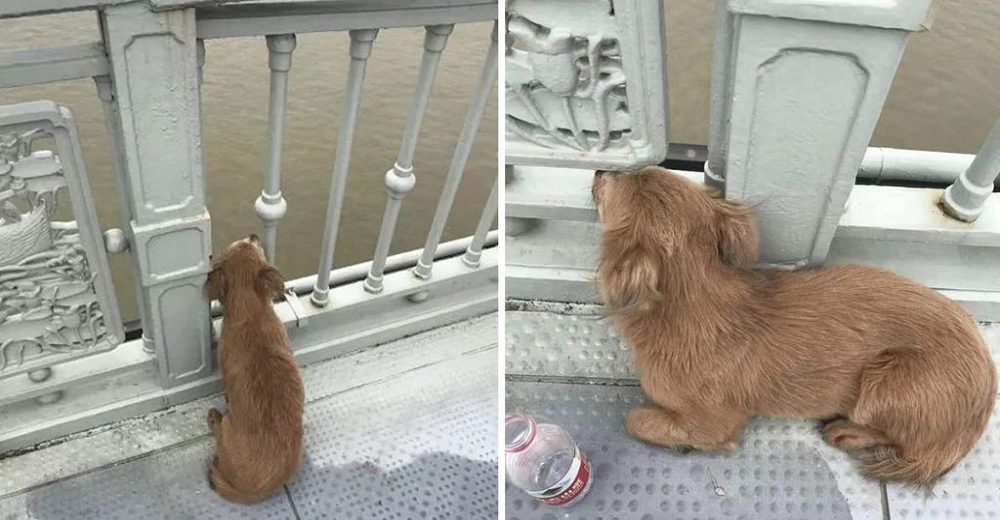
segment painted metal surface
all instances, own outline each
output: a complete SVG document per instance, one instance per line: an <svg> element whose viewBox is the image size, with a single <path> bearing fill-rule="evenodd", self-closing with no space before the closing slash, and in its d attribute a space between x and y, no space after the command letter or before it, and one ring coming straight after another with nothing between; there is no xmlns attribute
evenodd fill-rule
<svg viewBox="0 0 1000 520"><path fill-rule="evenodd" d="M388 255L403 199L414 187L416 180L414 172L413 160L422 122L428 106L431 92L441 55L454 26L452 23L426 26L422 57L416 90L404 129L403 136L397 158L393 166L385 175L387 200L373 257L373 262L364 286L366 290L372 293L380 293L383 289L383 280L385 261Z"/></svg>
<svg viewBox="0 0 1000 520"><path fill-rule="evenodd" d="M77 358L113 349L125 340L105 249L73 118L69 110L47 101L0 106L0 377L6 387L10 377L25 374L36 384L51 378L51 366ZM60 220L59 201L69 199L74 220ZM42 145L43 141L54 143L48 150ZM56 400L59 394L45 394Z"/></svg>
<svg viewBox="0 0 1000 520"><path fill-rule="evenodd" d="M434 255L435 256L465 170L466 164L487 103L496 83L497 69L497 35L498 27L495 21L491 35L491 45L487 52L482 70L480 82L464 123L439 200L422 253L417 265L413 270L414 275L422 279L428 279L432 273ZM496 202L494 197L493 211L496 212Z"/></svg>
<svg viewBox="0 0 1000 520"><path fill-rule="evenodd" d="M471 241L463 257L463 263L470 268L479 268L481 261L483 246L487 237L490 227L496 217L498 209L498 180L496 180L484 208Z"/></svg>
<svg viewBox="0 0 1000 520"><path fill-rule="evenodd" d="M288 76L292 63L292 54L296 45L296 38L294 34L267 35L266 39L269 56L270 81L268 123L268 148L264 187L260 196L254 201L254 208L263 225L261 239L267 259L273 263L275 259L278 221L287 213L287 203L282 195L280 186L281 166L288 92Z"/></svg>
<svg viewBox="0 0 1000 520"><path fill-rule="evenodd" d="M509 0L507 4L505 96L506 100L506 162L510 164L539 164L568 167L618 168L657 163L666 157L669 119L666 86L665 44L662 3L637 0L586 0Z"/></svg>
<svg viewBox="0 0 1000 520"><path fill-rule="evenodd" d="M438 24L453 24L496 20L497 0L339 0L332 2L324 0L289 1L269 0L265 2L198 7L198 36L205 39L252 36L280 33L298 33L341 31L376 28L385 29L396 27L419 27Z"/></svg>
<svg viewBox="0 0 1000 520"><path fill-rule="evenodd" d="M317 277L311 299L312 305L323 306L329 304L329 277L332 267L343 204L343 200L350 161L351 147L361 101L367 60L371 53L374 40L378 33L378 29L350 30L350 61L344 99L344 108L342 112L328 202Z"/></svg>
<svg viewBox="0 0 1000 520"><path fill-rule="evenodd" d="M4 88L107 75L111 69L101 42L92 43L52 48L0 52L0 88Z"/></svg>
<svg viewBox="0 0 1000 520"><path fill-rule="evenodd" d="M712 138L707 174L716 184L724 179L726 197L755 204L762 231L760 238L763 264L794 267L823 262L897 67L909 32L921 29L931 7L930 1L876 4L859 7L856 2L824 2L821 8L810 2L778 0L719 0L713 86Z"/></svg>
<svg viewBox="0 0 1000 520"><path fill-rule="evenodd" d="M154 13L138 3L105 9L102 13L105 42L111 61L132 214L129 241L138 261L139 279L149 311L147 327L159 365L161 385L169 387L203 378L211 372L211 352L208 306L201 290L210 267L210 219L205 205L195 19L193 9Z"/></svg>
<svg viewBox="0 0 1000 520"><path fill-rule="evenodd" d="M998 121L983 144L972 163L946 191L941 199L942 207L949 215L962 221L969 222L975 221L984 210L984 205L994 189L994 184L1000 176L1000 121Z"/></svg>

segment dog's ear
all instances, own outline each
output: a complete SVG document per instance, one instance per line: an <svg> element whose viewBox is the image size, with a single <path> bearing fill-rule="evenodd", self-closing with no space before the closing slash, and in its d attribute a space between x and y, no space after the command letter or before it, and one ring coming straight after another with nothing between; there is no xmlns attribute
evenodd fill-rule
<svg viewBox="0 0 1000 520"><path fill-rule="evenodd" d="M257 283L257 291L262 295L272 300L282 295L284 291L284 286L285 280L281 273L273 266L267 265L258 272Z"/></svg>
<svg viewBox="0 0 1000 520"><path fill-rule="evenodd" d="M602 258L598 270L598 286L603 301L610 311L619 313L647 309L660 298L659 286L658 263L646 248L636 247L625 251L620 251Z"/></svg>
<svg viewBox="0 0 1000 520"><path fill-rule="evenodd" d="M718 251L723 262L738 269L752 269L758 258L758 239L753 217L749 209L744 205L716 198L716 209L717 219L716 224L718 239Z"/></svg>
<svg viewBox="0 0 1000 520"><path fill-rule="evenodd" d="M204 287L204 294L211 300L217 300L221 301L225 293L225 278L223 273L223 269L219 266L213 266L213 268L208 275Z"/></svg>

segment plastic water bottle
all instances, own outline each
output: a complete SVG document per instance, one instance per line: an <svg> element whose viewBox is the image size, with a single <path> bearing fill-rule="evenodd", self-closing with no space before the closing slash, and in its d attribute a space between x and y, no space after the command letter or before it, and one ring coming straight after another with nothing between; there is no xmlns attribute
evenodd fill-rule
<svg viewBox="0 0 1000 520"><path fill-rule="evenodd" d="M568 433L557 425L546 423L537 423L531 416L519 414L507 414L505 421L506 469L508 478L512 484L546 504L564 506L574 503L586 494L591 484L590 464Z"/></svg>

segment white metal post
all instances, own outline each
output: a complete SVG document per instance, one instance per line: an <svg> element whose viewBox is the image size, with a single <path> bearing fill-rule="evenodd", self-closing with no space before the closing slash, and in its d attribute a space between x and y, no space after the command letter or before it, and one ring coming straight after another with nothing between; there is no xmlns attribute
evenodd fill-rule
<svg viewBox="0 0 1000 520"><path fill-rule="evenodd" d="M153 13L145 3L107 7L103 12L104 38L111 62L129 193L133 213L130 225L131 252L137 258L143 300L148 304L151 333L162 385L173 386L205 377L211 371L209 306L203 295L203 285L210 266L210 218L206 209L201 142L198 55L194 8Z"/></svg>
<svg viewBox="0 0 1000 520"><path fill-rule="evenodd" d="M269 53L270 82L269 101L268 150L263 191L254 204L255 211L261 220L263 227L261 238L267 259L274 263L276 244L276 234L278 222L287 213L287 203L282 194L280 185L282 150L284 138L288 89L288 77L292 62L292 54L296 45L296 38L294 34L267 35L266 40Z"/></svg>
<svg viewBox="0 0 1000 520"><path fill-rule="evenodd" d="M388 255L403 199L415 185L415 178L412 163L423 118L427 109L441 54L453 29L454 24L427 25L423 55L416 92L408 116L400 149L395 163L385 176L387 200L370 271L364 283L365 290L371 293L381 293L386 259Z"/></svg>
<svg viewBox="0 0 1000 520"><path fill-rule="evenodd" d="M317 277L310 300L312 304L322 307L329 303L329 283L343 203L350 160L351 147L357 118L360 107L367 61L372 49L373 43L378 33L377 29L350 30L350 62L343 110L341 119L326 216Z"/></svg>
<svg viewBox="0 0 1000 520"><path fill-rule="evenodd" d="M465 170L472 146L490 95L496 83L497 69L497 26L495 22L491 36L492 42L482 69L481 79L473 101L467 114L450 166L447 178L420 258L413 271L415 276L422 279L429 279L432 272L433 261Z"/></svg>
<svg viewBox="0 0 1000 520"><path fill-rule="evenodd" d="M714 185L724 181L726 198L746 201L755 206L760 232L762 265L796 267L824 261L910 32L925 30L932 0L859 3L853 0L824 0L822 7L812 0L721 0L717 7L727 11L718 15L714 77L711 146L707 172Z"/></svg>
<svg viewBox="0 0 1000 520"><path fill-rule="evenodd" d="M970 166L945 192L942 199L942 205L946 212L953 217L963 221L970 222L975 221L983 211L983 205L994 189L994 182L1000 174L1000 120L990 133Z"/></svg>

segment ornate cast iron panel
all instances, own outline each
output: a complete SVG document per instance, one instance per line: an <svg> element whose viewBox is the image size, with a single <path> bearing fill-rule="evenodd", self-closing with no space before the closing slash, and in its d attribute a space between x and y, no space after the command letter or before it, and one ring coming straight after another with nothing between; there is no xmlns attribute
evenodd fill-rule
<svg viewBox="0 0 1000 520"><path fill-rule="evenodd" d="M526 164L592 168L619 168L660 162L665 157L668 143L668 111L662 2L640 0L510 0L507 4L506 67L505 87L506 103L506 160L508 164Z"/></svg>
<svg viewBox="0 0 1000 520"><path fill-rule="evenodd" d="M47 101L0 106L0 378L42 369L61 362L115 348L125 337L110 277L108 263L73 120L69 110ZM69 200L72 212L60 208Z"/></svg>

